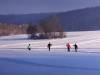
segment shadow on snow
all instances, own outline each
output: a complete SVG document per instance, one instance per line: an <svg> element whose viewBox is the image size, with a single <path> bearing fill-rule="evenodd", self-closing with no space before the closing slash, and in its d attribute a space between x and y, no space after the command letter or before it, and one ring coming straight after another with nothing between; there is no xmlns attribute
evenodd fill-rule
<svg viewBox="0 0 100 75"><path fill-rule="evenodd" d="M53 68L63 69L67 69L80 70L85 70L92 71L90 70L95 71L100 71L100 68L92 68L86 67L82 67L68 66L64 66L56 65L44 64L33 62L22 60L9 58L0 58L0 61L2 61L14 63L24 65L29 65L34 67L34 66L38 67L42 67Z"/></svg>

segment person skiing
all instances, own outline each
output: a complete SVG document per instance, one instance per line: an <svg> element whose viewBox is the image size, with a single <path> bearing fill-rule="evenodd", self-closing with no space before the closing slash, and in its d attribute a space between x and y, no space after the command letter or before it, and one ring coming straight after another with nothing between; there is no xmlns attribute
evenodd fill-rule
<svg viewBox="0 0 100 75"><path fill-rule="evenodd" d="M78 46L76 43L72 46L74 46L75 52L77 52Z"/></svg>
<svg viewBox="0 0 100 75"><path fill-rule="evenodd" d="M66 46L69 53L70 51L70 49L71 47L69 43L66 44Z"/></svg>
<svg viewBox="0 0 100 75"><path fill-rule="evenodd" d="M49 42L47 46L49 50L50 51L52 44Z"/></svg>
<svg viewBox="0 0 100 75"><path fill-rule="evenodd" d="M27 48L30 52L31 48L30 43Z"/></svg>

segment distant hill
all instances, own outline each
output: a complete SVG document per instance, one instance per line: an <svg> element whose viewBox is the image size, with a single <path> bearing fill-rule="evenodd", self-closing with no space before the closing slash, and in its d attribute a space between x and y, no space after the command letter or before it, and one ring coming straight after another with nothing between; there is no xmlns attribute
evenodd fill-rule
<svg viewBox="0 0 100 75"><path fill-rule="evenodd" d="M53 14L55 13L44 13L42 14L27 14L13 15L0 15L0 22L2 23L15 24L27 24L31 23L35 24L44 19L47 18Z"/></svg>
<svg viewBox="0 0 100 75"><path fill-rule="evenodd" d="M100 7L95 7L91 8L88 8L76 10L63 13L58 14L58 17L59 15L61 25L63 25L63 27L64 27L66 31L73 31L88 30L100 30Z"/></svg>
<svg viewBox="0 0 100 75"><path fill-rule="evenodd" d="M38 14L31 14L15 15L0 15L0 22L5 23L21 24L26 24L31 23L35 24L40 22L42 20L46 20L44 19L50 18L54 15L56 15L59 19L59 23L63 26L65 31L75 31L90 30L100 30L100 7L98 6L99 7L95 7L80 9L67 12L50 13Z"/></svg>

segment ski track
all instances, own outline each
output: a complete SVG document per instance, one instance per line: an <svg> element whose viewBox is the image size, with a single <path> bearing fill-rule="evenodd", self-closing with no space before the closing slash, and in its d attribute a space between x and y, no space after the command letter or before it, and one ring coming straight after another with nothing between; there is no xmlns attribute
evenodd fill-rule
<svg viewBox="0 0 100 75"><path fill-rule="evenodd" d="M100 31L82 31L80 32L68 32L67 34L67 38L59 39L53 39L45 40L47 39L39 40L10 40L9 42L9 39L13 39L13 36L9 37L11 36L8 36L8 40L4 41L6 40L3 40L6 38L7 40L7 37L4 37L4 39L3 38L2 36L0 39L3 39L0 43L1 44L0 47L1 48L27 48L27 45L30 43L33 49L34 48L47 48L47 45L49 41L52 43L52 48L66 48L66 43L68 43L69 42L72 46L75 42L76 43L79 45L79 48L91 48L89 49L94 48L100 48L99 44L100 46L100 35L97 34L100 34ZM19 38L17 37L21 38L25 37L26 38L25 36L27 35L22 35L16 36L18 35L14 36L14 38ZM3 42L4 42L6 43L1 43ZM73 49L73 46L72 47Z"/></svg>

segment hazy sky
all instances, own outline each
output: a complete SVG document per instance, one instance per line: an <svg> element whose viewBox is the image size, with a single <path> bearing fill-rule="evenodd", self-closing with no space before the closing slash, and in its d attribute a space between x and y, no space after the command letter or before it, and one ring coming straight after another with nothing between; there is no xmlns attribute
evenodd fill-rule
<svg viewBox="0 0 100 75"><path fill-rule="evenodd" d="M72 10L77 9L89 7L100 6L100 0L0 0L0 14L23 14L36 13L51 12L56 12L60 11L58 12Z"/></svg>

